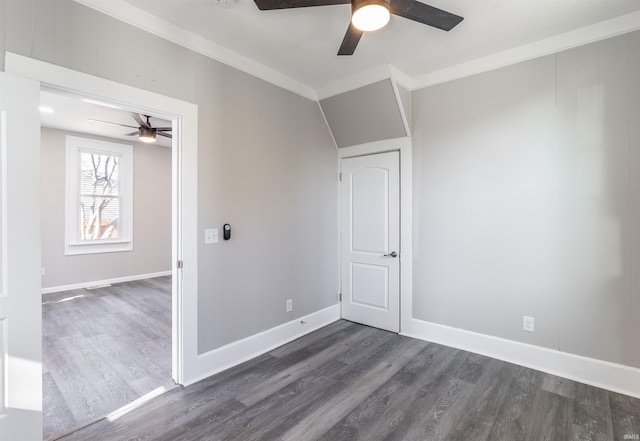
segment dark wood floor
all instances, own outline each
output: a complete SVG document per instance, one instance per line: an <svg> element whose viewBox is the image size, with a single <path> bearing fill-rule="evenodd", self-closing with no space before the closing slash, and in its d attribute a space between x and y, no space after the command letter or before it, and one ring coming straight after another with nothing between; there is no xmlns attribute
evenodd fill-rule
<svg viewBox="0 0 640 441"><path fill-rule="evenodd" d="M117 284L109 287L90 290L83 289L43 295L43 351L44 439L53 439L105 416L158 387L175 388L171 376L171 276Z"/></svg>
<svg viewBox="0 0 640 441"><path fill-rule="evenodd" d="M640 434L640 400L614 393L475 354L413 339L344 321L340 321L250 361L188 387L174 389L116 420L103 420L68 436L64 440L224 440L289 440L294 441L317 440L452 440L461 441L614 440L637 439Z"/></svg>

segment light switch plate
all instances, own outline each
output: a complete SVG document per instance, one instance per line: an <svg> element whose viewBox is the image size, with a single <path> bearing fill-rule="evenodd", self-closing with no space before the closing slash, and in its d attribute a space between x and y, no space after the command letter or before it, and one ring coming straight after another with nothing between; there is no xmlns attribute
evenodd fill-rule
<svg viewBox="0 0 640 441"><path fill-rule="evenodd" d="M218 243L219 239L218 238L218 231L217 227L212 229L205 229L205 244L209 244Z"/></svg>

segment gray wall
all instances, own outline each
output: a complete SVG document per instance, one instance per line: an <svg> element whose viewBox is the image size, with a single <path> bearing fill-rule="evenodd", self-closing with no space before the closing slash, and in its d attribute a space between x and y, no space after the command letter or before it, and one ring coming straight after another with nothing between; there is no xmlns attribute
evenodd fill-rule
<svg viewBox="0 0 640 441"><path fill-rule="evenodd" d="M634 33L482 74L413 92L414 242L414 316L420 319L626 365L640 366L640 294L637 289L640 265L640 33ZM535 317L535 333L522 332L522 315Z"/></svg>
<svg viewBox="0 0 640 441"><path fill-rule="evenodd" d="M1 0L0 6L0 48L194 103L199 106L198 189L199 204L198 221L201 233L207 227L221 227L226 221L233 226L233 240L215 245L199 244L198 306L199 352L202 353L336 303L338 290L337 153L318 104L68 0ZM285 298L293 298L294 313L285 314ZM145 48L144 56L140 56L139 46Z"/></svg>
<svg viewBox="0 0 640 441"><path fill-rule="evenodd" d="M339 148L357 145L382 140L407 136L397 100L390 80L387 79L324 99L319 101L336 143Z"/></svg>
<svg viewBox="0 0 640 441"><path fill-rule="evenodd" d="M171 270L171 149L165 147L133 142L133 155L134 177L133 183L134 193L133 233L134 251L122 252L65 256L65 157L66 135L70 135L121 143L125 141L43 128L41 132L42 190L42 265L47 270L42 282L43 288L74 284Z"/></svg>

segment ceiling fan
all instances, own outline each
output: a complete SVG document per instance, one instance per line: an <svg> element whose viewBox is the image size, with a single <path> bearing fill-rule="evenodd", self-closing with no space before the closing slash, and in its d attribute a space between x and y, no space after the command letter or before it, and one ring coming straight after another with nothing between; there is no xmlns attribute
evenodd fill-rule
<svg viewBox="0 0 640 441"><path fill-rule="evenodd" d="M171 132L172 127L152 127L150 121L150 116L136 113L131 113L132 118L140 125L138 127L117 123L93 119L89 119L89 121L113 125L138 129L135 131L124 135L127 136L136 136L137 134L139 140L146 143L151 143L156 142L156 135L162 136L168 138L172 138Z"/></svg>
<svg viewBox="0 0 640 441"><path fill-rule="evenodd" d="M352 55L363 33L367 31L372 31L382 28L388 23L391 14L396 15L446 31L450 30L462 21L463 17L448 12L423 3L416 0L254 0L260 10L270 10L345 4L352 4L352 18L337 55Z"/></svg>

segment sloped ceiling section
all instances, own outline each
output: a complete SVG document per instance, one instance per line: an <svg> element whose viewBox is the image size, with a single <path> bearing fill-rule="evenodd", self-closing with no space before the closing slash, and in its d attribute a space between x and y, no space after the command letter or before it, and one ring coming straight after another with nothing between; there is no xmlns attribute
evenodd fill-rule
<svg viewBox="0 0 640 441"><path fill-rule="evenodd" d="M401 109L391 79L386 79L359 88L320 100L321 107L338 148L342 148L371 142L408 136L403 119ZM406 95L410 97L409 93L405 91Z"/></svg>

